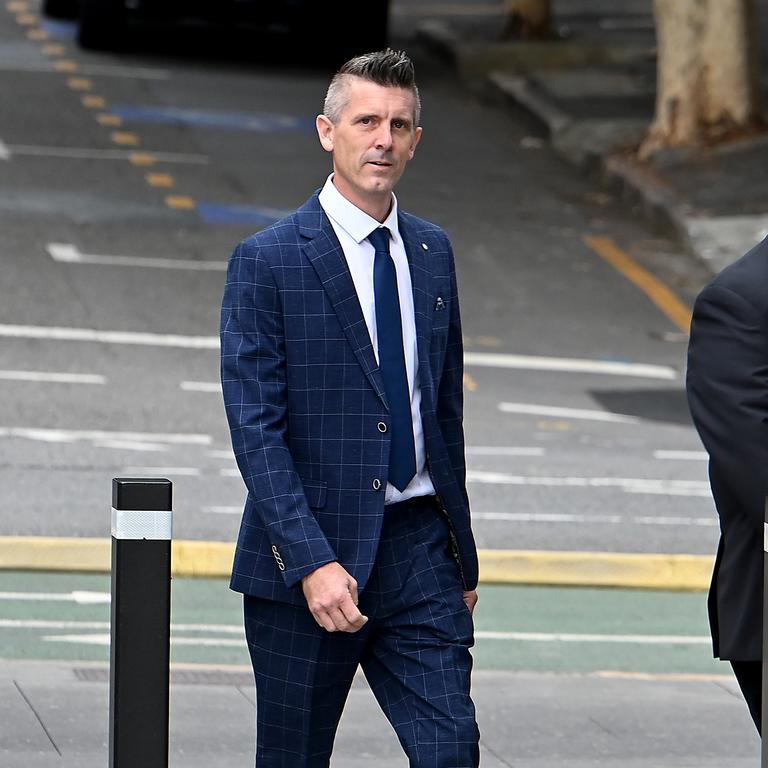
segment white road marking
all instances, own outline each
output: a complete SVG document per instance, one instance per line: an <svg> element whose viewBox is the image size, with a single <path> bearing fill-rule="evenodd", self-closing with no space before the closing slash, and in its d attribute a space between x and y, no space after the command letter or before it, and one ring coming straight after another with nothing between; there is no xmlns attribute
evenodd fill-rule
<svg viewBox="0 0 768 768"><path fill-rule="evenodd" d="M0 159L8 159L12 156L44 157L76 160L85 159L114 161L127 161L137 154L137 150L103 149L26 145L5 145L8 157L3 158L0 154ZM165 163L206 165L210 162L209 157L201 154L165 152L157 152L150 150L142 150L141 154L150 154L155 161Z"/></svg>
<svg viewBox="0 0 768 768"><path fill-rule="evenodd" d="M653 452L654 459L665 460L678 460L703 461L708 460L709 456L705 451L681 450L657 450Z"/></svg>
<svg viewBox="0 0 768 768"><path fill-rule="evenodd" d="M217 514L224 514L241 515L243 511L243 505L238 506L211 506L203 507L202 511L206 513Z"/></svg>
<svg viewBox="0 0 768 768"><path fill-rule="evenodd" d="M170 642L171 646L180 646L184 645L200 647L246 647L245 638L239 639L194 637L180 637L170 636ZM109 634L98 634L94 635L71 635L43 636L44 641L106 646L110 646L111 638Z"/></svg>
<svg viewBox="0 0 768 768"><path fill-rule="evenodd" d="M216 449L214 450L207 451L206 455L211 458L226 459L234 461L235 459L233 451L231 449L227 450L222 450Z"/></svg>
<svg viewBox="0 0 768 768"><path fill-rule="evenodd" d="M169 446L155 443L145 442L117 440L100 440L93 443L96 447L120 450L126 450L142 452L164 452L169 450Z"/></svg>
<svg viewBox="0 0 768 768"><path fill-rule="evenodd" d="M603 477L569 477L513 475L501 473L470 470L467 473L467 482L481 484L583 488L616 488L628 493L693 496L709 497L710 493L709 483L704 481L667 480L659 479Z"/></svg>
<svg viewBox="0 0 768 768"><path fill-rule="evenodd" d="M185 391L221 394L222 392L222 385L218 382L190 381L182 381L180 384L180 388Z"/></svg>
<svg viewBox="0 0 768 768"><path fill-rule="evenodd" d="M122 473L128 475L148 475L152 476L159 475L192 476L200 476L202 470L192 467L148 467L134 466L123 468Z"/></svg>
<svg viewBox="0 0 768 768"><path fill-rule="evenodd" d="M505 632L486 631L476 631L475 637L481 639L512 640L534 642L576 642L599 643L624 643L664 645L709 645L712 639L708 636L678 635L625 635L601 634L549 633Z"/></svg>
<svg viewBox="0 0 768 768"><path fill-rule="evenodd" d="M582 359L529 356L491 353L467 352L464 357L465 365L471 366L561 372L597 374L671 380L679 379L679 372L668 366Z"/></svg>
<svg viewBox="0 0 768 768"><path fill-rule="evenodd" d="M119 331L101 331L92 329L45 326L13 325L0 324L0 337L23 339L39 339L61 341L72 341L162 347L171 347L187 349L219 350L219 340L217 336L188 336L169 334L127 332Z"/></svg>
<svg viewBox="0 0 768 768"><path fill-rule="evenodd" d="M78 76L106 76L120 78L152 80L169 80L171 71L155 68L137 67L130 67L96 64L84 64L77 69ZM0 60L0 71L54 74L61 74L52 64L48 63L35 64L9 60Z"/></svg>
<svg viewBox="0 0 768 768"><path fill-rule="evenodd" d="M579 514L557 513L521 513L499 512L472 512L472 519L511 522L562 523L582 524L586 523L613 524L627 525L627 524L673 526L715 527L719 524L715 516L690 518L681 516L675 517L667 516L663 517L643 516L625 517L618 515Z"/></svg>
<svg viewBox="0 0 768 768"><path fill-rule="evenodd" d="M605 411L569 408L520 403L501 402L498 406L499 410L506 413L541 416L552 418L566 419L589 420L616 423L636 424L640 422L639 418L632 416L611 413Z"/></svg>
<svg viewBox="0 0 768 768"><path fill-rule="evenodd" d="M190 271L226 271L227 261L206 261L183 259L117 256L90 254L84 254L74 245L69 244L51 243L46 246L47 253L57 262L75 264L92 264L113 266L185 270Z"/></svg>
<svg viewBox="0 0 768 768"><path fill-rule="evenodd" d="M219 471L220 476L225 477L235 477L240 478L241 476L240 470L237 468L226 468Z"/></svg>
<svg viewBox="0 0 768 768"><path fill-rule="evenodd" d="M4 160L6 161L11 159L11 153L9 147L0 139L0 160Z"/></svg>
<svg viewBox="0 0 768 768"><path fill-rule="evenodd" d="M524 456L539 457L545 455L545 449L540 447L492 446L468 446L465 450L466 455L489 456Z"/></svg>
<svg viewBox="0 0 768 768"><path fill-rule="evenodd" d="M0 438L6 437L16 437L55 443L66 443L82 441L120 440L118 441L198 445L206 446L212 444L212 437L204 434L120 432L114 432L98 430L74 430L28 427L0 427Z"/></svg>
<svg viewBox="0 0 768 768"><path fill-rule="evenodd" d="M60 383L89 384L102 385L106 383L106 379L103 375L32 371L0 370L0 380L48 383Z"/></svg>
<svg viewBox="0 0 768 768"><path fill-rule="evenodd" d="M73 591L68 593L57 592L53 593L5 592L0 592L0 601L35 601L74 602L80 604L100 604L112 602L110 593L87 591Z"/></svg>

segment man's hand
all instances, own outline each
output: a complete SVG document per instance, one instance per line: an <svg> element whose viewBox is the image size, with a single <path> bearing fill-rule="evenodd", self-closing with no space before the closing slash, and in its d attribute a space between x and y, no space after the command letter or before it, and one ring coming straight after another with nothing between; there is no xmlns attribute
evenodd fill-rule
<svg viewBox="0 0 768 768"><path fill-rule="evenodd" d="M465 591L463 594L463 599L465 603L471 614L473 614L475 606L478 600L478 595L476 590L472 590L470 591Z"/></svg>
<svg viewBox="0 0 768 768"><path fill-rule="evenodd" d="M369 620L357 609L358 597L356 580L337 562L331 562L316 569L302 578L302 586L308 606L318 624L329 632L341 631L346 632L357 632Z"/></svg>

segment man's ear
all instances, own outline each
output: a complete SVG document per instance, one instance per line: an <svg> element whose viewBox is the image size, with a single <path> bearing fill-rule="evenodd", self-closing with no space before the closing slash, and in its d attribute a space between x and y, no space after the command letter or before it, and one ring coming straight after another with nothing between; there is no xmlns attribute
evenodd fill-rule
<svg viewBox="0 0 768 768"><path fill-rule="evenodd" d="M321 145L328 152L332 152L334 143L333 140L333 124L327 116L321 114L316 117L316 127Z"/></svg>
<svg viewBox="0 0 768 768"><path fill-rule="evenodd" d="M414 132L413 140L412 140L409 152L409 160L413 158L415 151L416 147L420 140L422 135L422 127L417 127Z"/></svg>

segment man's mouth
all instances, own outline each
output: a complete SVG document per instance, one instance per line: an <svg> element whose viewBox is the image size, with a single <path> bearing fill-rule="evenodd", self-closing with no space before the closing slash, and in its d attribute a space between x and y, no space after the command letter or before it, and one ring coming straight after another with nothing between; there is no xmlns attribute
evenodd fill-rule
<svg viewBox="0 0 768 768"><path fill-rule="evenodd" d="M393 164L391 163L386 161L382 161L375 160L371 161L368 161L369 164L379 167L389 167Z"/></svg>

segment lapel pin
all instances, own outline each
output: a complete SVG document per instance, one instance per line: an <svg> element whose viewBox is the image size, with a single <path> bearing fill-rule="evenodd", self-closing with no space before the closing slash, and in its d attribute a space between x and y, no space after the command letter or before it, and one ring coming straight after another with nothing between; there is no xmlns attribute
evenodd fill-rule
<svg viewBox="0 0 768 768"><path fill-rule="evenodd" d="M436 301L436 304L435 309L437 310L441 310L445 308L445 304L443 299L442 297L438 297Z"/></svg>
<svg viewBox="0 0 768 768"><path fill-rule="evenodd" d="M428 245L425 243L421 243L422 247L425 251L429 250Z"/></svg>

